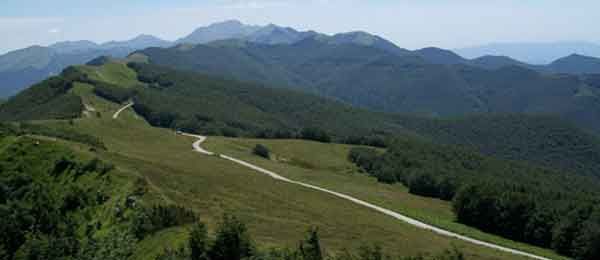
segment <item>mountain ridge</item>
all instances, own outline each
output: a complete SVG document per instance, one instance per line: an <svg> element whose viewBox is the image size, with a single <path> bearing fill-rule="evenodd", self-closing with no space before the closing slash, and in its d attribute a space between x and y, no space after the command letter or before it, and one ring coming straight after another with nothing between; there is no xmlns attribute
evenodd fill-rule
<svg viewBox="0 0 600 260"><path fill-rule="evenodd" d="M358 31L328 35L313 31L299 31L290 27L284 27L272 24L264 26L248 25L236 20L230 20L201 27L190 34L174 42L169 42L153 36L142 34L131 39L123 41L112 41L99 44L89 41L73 41L59 42L47 47L34 46L8 53L0 57L0 81L2 85L0 91L0 97L5 97L13 95L25 88L49 76L58 74L61 70L70 65L83 64L100 56L113 56L117 58L122 58L134 51L152 47L168 48L174 46L178 46L189 49L195 44L209 44L216 41L222 44L232 39L251 42L270 45L292 45L310 39L334 45L347 44L352 44L379 49L397 56L417 56L430 63L444 65L468 65L491 70L495 70L507 66L518 66L546 73L569 73L573 74L600 73L600 60L592 57L564 57L547 66L538 66L527 64L506 56L493 56L489 55L469 60L462 57L451 51L433 47L412 51L401 48L392 42L378 36L366 32ZM305 84L301 80L293 84Z"/></svg>
<svg viewBox="0 0 600 260"><path fill-rule="evenodd" d="M521 61L535 65L547 65L563 57L576 53L587 56L600 57L600 44L596 43L581 41L566 41L562 42L533 42L493 43L477 46L455 49L454 51L464 57L469 58L475 58L487 55L492 55L509 56Z"/></svg>
<svg viewBox="0 0 600 260"><path fill-rule="evenodd" d="M399 56L378 48L350 43L335 45L312 37L291 45L267 45L255 43L237 44L223 44L219 47L200 45L185 50L153 48L135 52L148 57L150 63L179 69L234 78L245 81L251 81L273 86L282 86L336 99L352 105L374 110L395 113L413 113L426 116L441 117L486 113L518 113L559 115L591 131L599 131L600 127L591 120L595 115L600 116L600 92L579 76L546 74L535 69L514 65L500 66L496 68L486 69L468 64L448 65L428 63L419 56ZM492 67L496 64L485 65Z"/></svg>

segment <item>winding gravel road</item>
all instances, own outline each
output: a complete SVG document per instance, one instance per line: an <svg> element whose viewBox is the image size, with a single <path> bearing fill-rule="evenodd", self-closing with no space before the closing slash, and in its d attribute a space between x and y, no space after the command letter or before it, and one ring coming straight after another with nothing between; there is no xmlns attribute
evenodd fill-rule
<svg viewBox="0 0 600 260"><path fill-rule="evenodd" d="M313 185L289 179L278 174L247 162L226 155L218 154L218 157L228 160L251 169L267 175L273 178L281 181L326 193L344 199L402 221L419 228L431 231L440 235L458 239L478 245L513 254L541 260L552 260L544 257L490 243L465 236L430 225L401 214L364 201L345 194L340 193ZM208 138L204 136L185 133L181 133L181 135L198 139L192 145L195 152L210 156L215 156L215 153L206 150L200 146ZM120 113L134 104L130 103L115 113L113 118L117 119Z"/></svg>
<svg viewBox="0 0 600 260"><path fill-rule="evenodd" d="M135 103L131 102L129 103L123 107L121 108L113 114L113 119L117 119L119 117L120 113L129 108L133 106L134 104Z"/></svg>
<svg viewBox="0 0 600 260"><path fill-rule="evenodd" d="M233 162L267 175L275 179L326 193L352 202L361 205L409 224L424 229L429 230L441 235L454 238L482 246L534 259L545 260L550 260L550 259L525 252L505 247L498 245L475 239L445 230L436 227L406 216L388 209L383 208L345 194L340 193L313 185L289 179L278 174L255 165L226 155L218 154L219 157ZM182 135L199 139L192 144L195 151L206 155L214 156L215 153L208 151L201 147L201 144L208 138L204 136L182 133Z"/></svg>

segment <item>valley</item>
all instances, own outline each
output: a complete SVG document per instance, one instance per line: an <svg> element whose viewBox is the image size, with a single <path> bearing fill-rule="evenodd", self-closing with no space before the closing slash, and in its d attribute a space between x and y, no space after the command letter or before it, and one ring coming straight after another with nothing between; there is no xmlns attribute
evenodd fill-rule
<svg viewBox="0 0 600 260"><path fill-rule="evenodd" d="M359 19L342 27L331 22L324 28L317 19L296 28L273 24L251 25L234 19L193 28L180 25L177 19L214 19L221 12L284 10L291 4L300 9L333 4L328 1L315 1L301 7L294 1L262 3L231 1L207 16L200 8L165 8L175 3L145 3L149 8L136 9L135 23L123 23L104 31L92 24L130 21L101 19L90 6L89 28L99 29L93 40L73 41L69 35L84 35L79 24L66 22L78 16L46 21L53 27L34 33L17 21L10 26L24 31L1 45L2 49L35 37L40 45L14 50L0 56L0 260L497 260L510 259L595 260L600 258L600 120L600 63L595 44L575 41L552 43L499 43L470 48L401 47L423 35L432 35L426 21L395 26L361 27L356 23L374 24L376 19ZM131 31L130 25L142 29L156 22L154 30L161 38ZM466 22L460 19L434 25L436 37L447 33L437 29ZM453 42L467 42L462 31L455 31ZM428 9L444 4L404 3ZM142 17L149 10L157 11L151 22ZM377 34L345 28L378 29ZM107 40L108 35L131 39L123 41ZM355 4L374 11L372 2ZM557 35L566 28L555 26ZM482 8L483 2L468 8Z"/></svg>

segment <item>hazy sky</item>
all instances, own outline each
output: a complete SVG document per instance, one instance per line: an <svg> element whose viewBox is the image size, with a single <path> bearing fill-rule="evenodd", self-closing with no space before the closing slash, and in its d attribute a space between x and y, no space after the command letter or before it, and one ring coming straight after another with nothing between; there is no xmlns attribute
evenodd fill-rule
<svg viewBox="0 0 600 260"><path fill-rule="evenodd" d="M0 53L32 45L47 45L57 41L86 39L99 42L128 39L140 34L152 34L168 40L174 40L191 32L197 27L228 19L238 19L245 23L262 25L270 23L329 33L362 30L380 35L391 40L401 47L412 49L433 46L448 48L463 47L493 42L533 41L537 42L560 41L587 41L600 43L600 28L598 18L599 0L381 0L195 0L84 0L0 0Z"/></svg>

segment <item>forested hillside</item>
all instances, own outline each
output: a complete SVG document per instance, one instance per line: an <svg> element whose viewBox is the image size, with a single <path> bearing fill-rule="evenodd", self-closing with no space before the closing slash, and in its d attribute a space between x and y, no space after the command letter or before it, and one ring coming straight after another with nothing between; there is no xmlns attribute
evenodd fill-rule
<svg viewBox="0 0 600 260"><path fill-rule="evenodd" d="M580 177L558 171L525 164L486 157L470 151L406 138L395 140L383 156L369 148L356 148L350 152L350 159L380 181L386 183L402 182L411 193L453 201L454 211L459 222L515 240L553 249L560 253L580 259L595 259L600 257L599 245L600 239L600 209L597 205L600 201L600 180L596 177Z"/></svg>
<svg viewBox="0 0 600 260"><path fill-rule="evenodd" d="M380 133L400 131L400 126L392 123L387 115L374 113L315 96L287 90L268 88L260 85L193 74L166 69L150 65L136 64L132 66L137 72L139 79L150 86L134 95L135 111L147 118L152 125L164 127L180 128L184 130L212 134L234 136L257 136L291 138L301 134L302 129L317 129L335 137L339 141L351 136L359 137Z"/></svg>
<svg viewBox="0 0 600 260"><path fill-rule="evenodd" d="M214 135L277 138L296 138L384 146L389 136L411 134L442 143L465 146L483 153L505 159L527 161L579 174L597 175L600 168L600 146L597 138L553 117L514 115L485 115L451 119L439 119L378 113L351 107L342 103L290 90L269 88L262 85L183 72L147 64L129 64L130 68L123 64L109 63L107 65L76 67L67 70L61 75L31 88L0 106L0 118L4 120L20 120L80 117L85 108L80 98L71 91L74 81L94 85L94 94L118 103L135 100L134 109L149 122L156 126ZM100 75L115 74L115 79L101 80Z"/></svg>
<svg viewBox="0 0 600 260"><path fill-rule="evenodd" d="M406 117L401 120L401 125L436 142L467 147L487 155L510 160L527 160L536 164L554 167L563 170L598 176L600 169L600 139L558 118L549 116L536 116L509 114L507 115L483 115L445 119L429 119L414 117Z"/></svg>
<svg viewBox="0 0 600 260"><path fill-rule="evenodd" d="M259 82L272 86L282 86L337 99L350 104L380 111L409 113L436 117L466 115L484 113L519 113L556 115L596 132L600 130L600 126L594 118L599 117L600 105L598 89L590 86L578 76L558 75L547 75L520 66L496 67L490 70L469 64L447 65L429 63L417 55L396 55L378 48L350 43L330 43L313 36L293 44L279 45L265 45L241 41L221 42L217 44L177 47L167 49L151 48L136 53L146 55L151 63L210 74L231 77L241 80Z"/></svg>

